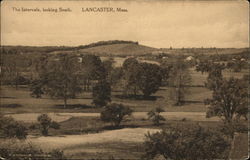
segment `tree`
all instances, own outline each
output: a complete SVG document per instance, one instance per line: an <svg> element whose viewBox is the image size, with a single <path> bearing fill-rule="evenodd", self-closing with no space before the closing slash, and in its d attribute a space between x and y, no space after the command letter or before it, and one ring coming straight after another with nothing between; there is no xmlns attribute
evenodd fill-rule
<svg viewBox="0 0 250 160"><path fill-rule="evenodd" d="M1 56L2 67L1 68L1 80L6 84L10 84L11 86L15 86L16 89L18 89L20 73L21 72L20 70L21 68L19 64L20 62L19 58L21 58L16 54L6 54Z"/></svg>
<svg viewBox="0 0 250 160"><path fill-rule="evenodd" d="M157 65L156 64L144 63L140 63L139 69L139 73L138 80L136 81L140 82L137 84L139 88L142 92L144 96L145 97L149 97L151 94L156 92L159 88L161 84L162 78L161 72L161 68Z"/></svg>
<svg viewBox="0 0 250 160"><path fill-rule="evenodd" d="M222 77L223 79L222 70L224 69L224 65L218 64L219 63L214 63L214 64L210 66L210 68L208 72L209 73L207 78L207 82L205 84L206 87L211 90L215 90L221 85Z"/></svg>
<svg viewBox="0 0 250 160"><path fill-rule="evenodd" d="M42 114L38 116L37 121L38 121L40 126L39 127L41 131L42 135L47 136L48 134L49 127L50 128L59 129L60 127L60 126L57 122L53 121L52 120L47 114Z"/></svg>
<svg viewBox="0 0 250 160"><path fill-rule="evenodd" d="M11 117L5 117L2 115L0 115L0 135L4 136L2 137L12 138L25 139L28 133L27 132L27 128L21 123L16 121Z"/></svg>
<svg viewBox="0 0 250 160"><path fill-rule="evenodd" d="M114 68L111 72L110 75L111 73L110 78L110 80L109 81L112 87L114 87L118 86L119 82L121 82L121 80L123 76L123 71L121 67L116 67L118 68Z"/></svg>
<svg viewBox="0 0 250 160"><path fill-rule="evenodd" d="M124 92L126 95L130 92L132 92L134 96L136 96L139 89L138 88L139 81L140 71L140 67L139 63L136 58L129 58L125 60L123 64L123 70L124 76L123 78L125 83L124 86Z"/></svg>
<svg viewBox="0 0 250 160"><path fill-rule="evenodd" d="M122 121L126 116L130 116L132 114L132 110L128 107L121 104L111 103L113 104L111 104L107 106L106 105L104 109L101 113L101 120L105 122L111 122L114 127L118 127Z"/></svg>
<svg viewBox="0 0 250 160"><path fill-rule="evenodd" d="M206 81L205 85L208 89L213 90L218 87L216 86L219 85L221 80L223 76L222 75L222 70L225 69L225 65L223 64L217 63L210 61L205 60L205 61L198 62L200 63L196 65L196 71L201 72L203 74L204 72L208 72L207 83Z"/></svg>
<svg viewBox="0 0 250 160"><path fill-rule="evenodd" d="M84 89L85 91L89 91L90 89L90 85L92 80L102 80L106 79L106 73L105 68L100 58L100 57L93 55L85 55L81 57L82 61L80 65L80 74L83 80L84 85Z"/></svg>
<svg viewBox="0 0 250 160"><path fill-rule="evenodd" d="M237 58L233 59L234 60L228 62L227 64L227 68L231 69L229 70L233 69L234 72L239 72L243 69L246 68L246 69L248 68L248 64L246 60L244 58L240 59L241 58Z"/></svg>
<svg viewBox="0 0 250 160"><path fill-rule="evenodd" d="M208 72L209 71L211 66L214 66L210 64L212 64L212 62L211 61L203 60L199 62L196 66L196 70L197 72L201 72L203 75L204 72Z"/></svg>
<svg viewBox="0 0 250 160"><path fill-rule="evenodd" d="M101 107L107 105L107 103L111 101L111 88L109 83L104 80L99 82L93 87L93 102L91 102L97 106L97 107Z"/></svg>
<svg viewBox="0 0 250 160"><path fill-rule="evenodd" d="M31 96L37 98L41 98L41 97L44 93L44 88L43 88L45 84L42 82L42 79L40 79L32 81L31 85L30 86Z"/></svg>
<svg viewBox="0 0 250 160"><path fill-rule="evenodd" d="M248 89L247 85L243 80L234 78L231 77L229 80L225 79L223 79L215 90L213 90L212 98L210 99L205 100L205 103L209 105L209 109L207 112L207 117L218 116L224 119L226 123L232 123L233 119L235 118L242 115L243 114L247 115L248 111L247 107L248 103Z"/></svg>
<svg viewBox="0 0 250 160"><path fill-rule="evenodd" d="M63 99L64 103L64 108L66 108L67 104L67 100L70 98L74 98L76 95L82 91L78 80L78 75L76 72L76 67L75 65L77 61L75 57L71 57L66 55L59 56L59 60L51 64L51 69L44 74L43 74L41 82L45 82L45 90L44 88L45 93L52 97Z"/></svg>
<svg viewBox="0 0 250 160"><path fill-rule="evenodd" d="M193 126L189 128L185 126L174 127L167 130L162 130L162 131L151 134L150 133L146 134L146 141L144 142L145 150L145 155L142 157L150 160L159 155L160 155L166 159L183 160L196 160L205 159L209 160L227 158L223 156L223 151L224 153L229 146L228 140L227 142L220 133L212 130L203 128L199 126Z"/></svg>
<svg viewBox="0 0 250 160"><path fill-rule="evenodd" d="M113 69L114 69L113 66L114 62L113 58L109 58L109 59L103 61L102 64L104 66L106 73L106 78L108 79L112 78L110 76Z"/></svg>
<svg viewBox="0 0 250 160"><path fill-rule="evenodd" d="M162 60L160 65L162 77L162 81L165 82L165 85L168 85L168 83L170 76L170 72L173 66L168 60Z"/></svg>
<svg viewBox="0 0 250 160"><path fill-rule="evenodd" d="M191 76L188 70L188 67L182 59L178 58L174 63L172 69L171 67L169 83L171 87L174 87L170 90L171 92L171 94L175 102L175 105L180 106L178 105L182 105L184 101L185 95L188 91L187 84L188 86L191 82Z"/></svg>
<svg viewBox="0 0 250 160"><path fill-rule="evenodd" d="M160 125L160 121L165 121L166 119L161 115L160 114L161 112L165 112L164 111L162 108L158 107L156 108L155 109L150 111L147 113L148 117L148 119L151 119L153 121L154 125Z"/></svg>

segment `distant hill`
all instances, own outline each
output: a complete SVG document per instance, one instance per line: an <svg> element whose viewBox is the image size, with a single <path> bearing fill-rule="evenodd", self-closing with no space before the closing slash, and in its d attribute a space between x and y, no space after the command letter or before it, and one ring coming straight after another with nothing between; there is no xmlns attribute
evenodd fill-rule
<svg viewBox="0 0 250 160"><path fill-rule="evenodd" d="M101 42L93 43L88 45L76 47L76 48L63 51L56 51L50 52L53 54L64 53L68 53L87 54L92 54L105 56L106 55L126 56L127 55L143 55L151 53L156 50L158 49L150 47L142 45L141 46L138 42L126 41L103 41Z"/></svg>

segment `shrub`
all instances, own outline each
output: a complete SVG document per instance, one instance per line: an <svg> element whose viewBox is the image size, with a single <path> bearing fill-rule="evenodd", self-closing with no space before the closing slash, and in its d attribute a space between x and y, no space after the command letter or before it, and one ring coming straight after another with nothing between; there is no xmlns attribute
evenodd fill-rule
<svg viewBox="0 0 250 160"><path fill-rule="evenodd" d="M31 159L34 160L49 160L53 159L60 160L66 160L65 155L64 157L63 151L61 151L57 149L55 149L51 151L45 152L41 149L34 145L30 143L21 143L17 141L10 141L12 142L7 141L0 143L0 157L4 159L13 160Z"/></svg>
<svg viewBox="0 0 250 160"><path fill-rule="evenodd" d="M129 107L125 106L121 105L123 104L117 104L113 103L109 105L104 108L104 111L101 112L101 120L105 122L111 122L113 126L118 127L123 119L126 117L124 116L128 116L132 114L132 111Z"/></svg>
<svg viewBox="0 0 250 160"><path fill-rule="evenodd" d="M153 121L154 125L160 125L160 121L165 121L166 119L164 117L160 115L161 112L165 112L164 111L162 108L158 107L156 108L155 109L150 111L147 113L148 117L148 119L151 119Z"/></svg>
<svg viewBox="0 0 250 160"><path fill-rule="evenodd" d="M37 119L39 123L40 126L39 127L41 131L42 135L47 136L48 134L49 127L50 128L59 129L60 127L60 125L56 122L51 120L51 118L46 114L42 114L40 115L39 115Z"/></svg>
<svg viewBox="0 0 250 160"><path fill-rule="evenodd" d="M146 154L142 157L145 159L152 159L157 156L161 155L166 159L183 160L183 159L187 160L210 159L227 158L222 156L229 147L229 143L224 138L221 133L217 132L207 129L205 129L199 126L195 126L191 128L183 127L170 128L169 130L163 130L150 135L150 133L146 134L146 141L144 142Z"/></svg>
<svg viewBox="0 0 250 160"><path fill-rule="evenodd" d="M27 135L27 128L21 123L16 121L11 117L6 117L0 116L0 135L2 135L4 137L8 138L12 138L25 139Z"/></svg>

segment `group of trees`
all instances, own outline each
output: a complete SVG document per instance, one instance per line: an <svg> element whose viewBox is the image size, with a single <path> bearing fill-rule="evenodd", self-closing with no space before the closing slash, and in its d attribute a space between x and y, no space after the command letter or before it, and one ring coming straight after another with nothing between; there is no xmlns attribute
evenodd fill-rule
<svg viewBox="0 0 250 160"><path fill-rule="evenodd" d="M161 67L155 64L145 63L141 63L135 58L129 58L124 61L122 69L123 69L124 92L127 96L127 94L132 94L135 96L137 95L139 91L143 94L144 97L148 97L152 94L156 92L159 88L161 84L162 80L162 72Z"/></svg>
<svg viewBox="0 0 250 160"><path fill-rule="evenodd" d="M89 91L90 89L91 82L94 83L92 88L96 91L92 93L96 98L100 97L99 93L102 94L100 91L102 87L107 85L106 80L105 69L99 57L87 55L82 57L80 64L78 58L74 56L66 55L60 55L57 59L49 60L45 57L47 62L46 66L42 65L37 67L38 68L37 72L39 73L38 77L34 80L30 86L31 91L31 95L37 98L41 98L42 94L46 94L53 98L58 98L63 99L65 109L67 105L67 100L71 98L75 98L77 94L81 93L83 91ZM96 102L99 100L95 100L93 101L96 105L100 105L100 102ZM110 92L111 91L105 90L106 91ZM42 60L44 61L44 57Z"/></svg>
<svg viewBox="0 0 250 160"><path fill-rule="evenodd" d="M163 81L168 81L170 86L173 88L172 92L177 105L181 105L183 101L187 85L189 85L191 78L189 72L188 74L187 66L184 62L180 60L170 64L159 65L150 63L140 62L135 58L129 58L124 61L122 67L114 68L112 59L101 61L100 57L92 55L86 55L79 57L67 55L61 55L52 59L45 55L42 55L36 64L35 69L37 75L30 85L31 93L32 97L40 98L44 94L48 95L53 98L59 98L64 100L64 107L66 107L68 98L75 98L76 95L84 91L92 91L94 105L99 107L104 106L111 101L111 90L118 86L117 84L122 84L118 87L123 90L123 94L127 96L132 95L136 97L138 94L142 94L144 98L147 98L158 90L162 84Z"/></svg>

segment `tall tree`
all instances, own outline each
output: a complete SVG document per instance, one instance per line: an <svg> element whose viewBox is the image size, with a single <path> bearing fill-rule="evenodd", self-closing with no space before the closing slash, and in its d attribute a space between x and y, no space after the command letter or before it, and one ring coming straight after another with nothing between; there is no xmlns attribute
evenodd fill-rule
<svg viewBox="0 0 250 160"><path fill-rule="evenodd" d="M171 91L170 95L171 94L175 102L175 106L176 104L178 106L183 104L185 97L185 95L188 91L187 84L188 86L191 82L191 76L189 72L188 67L183 60L184 59L177 58L177 60L173 63L173 67L171 68L170 75L169 83L172 88L170 91Z"/></svg>
<svg viewBox="0 0 250 160"><path fill-rule="evenodd" d="M44 74L42 78L45 82L45 93L51 96L52 97L63 99L64 103L64 108L66 108L67 104L67 100L70 98L74 98L77 94L81 92L81 88L77 77L76 69L75 65L77 61L75 57L73 57L66 55L61 55L58 60L51 64L52 65L49 71Z"/></svg>
<svg viewBox="0 0 250 160"><path fill-rule="evenodd" d="M92 103L96 105L98 107L106 106L108 102L112 101L111 100L111 88L109 83L104 80L103 81L99 81L93 88L93 101Z"/></svg>
<svg viewBox="0 0 250 160"><path fill-rule="evenodd" d="M231 77L228 81L227 79L222 79L221 83L218 86L213 92L212 98L205 101L205 103L209 105L209 109L207 112L207 117L218 116L222 118L227 123L232 123L232 122L237 116L241 116L243 110L247 116L248 111L247 107L248 103L248 88L246 84L243 80L234 78Z"/></svg>
<svg viewBox="0 0 250 160"><path fill-rule="evenodd" d="M105 68L100 58L100 57L93 55L85 55L81 57L81 61L82 61L80 65L80 74L83 80L84 86L84 90L90 90L91 81L94 80L98 80L96 81L102 80L106 78L106 73Z"/></svg>
<svg viewBox="0 0 250 160"><path fill-rule="evenodd" d="M124 83L124 92L126 95L132 92L134 96L136 96L138 92L139 88L138 88L140 72L140 67L139 63L136 58L129 58L125 60L123 64L123 69L124 77L123 75Z"/></svg>

